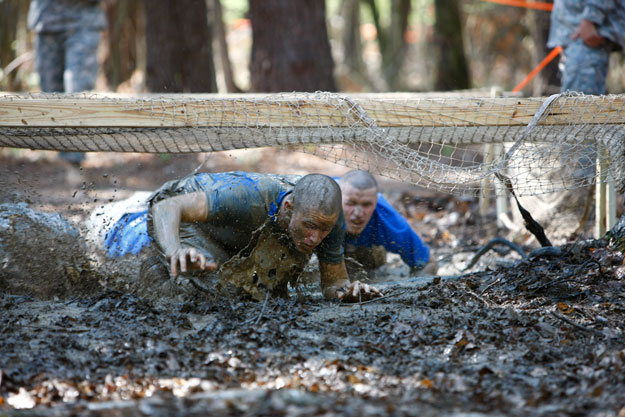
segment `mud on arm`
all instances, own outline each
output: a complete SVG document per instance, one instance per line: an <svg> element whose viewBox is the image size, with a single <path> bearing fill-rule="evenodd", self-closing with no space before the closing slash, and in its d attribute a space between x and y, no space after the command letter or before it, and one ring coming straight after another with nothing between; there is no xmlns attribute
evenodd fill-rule
<svg viewBox="0 0 625 417"><path fill-rule="evenodd" d="M180 272L186 272L187 267L203 269L215 269L216 265L206 263L206 257L194 248L181 246L179 232L181 222L201 222L207 220L207 203L204 193L196 192L172 197L158 202L152 206L152 214L155 239L169 261L172 275L176 277L180 266Z"/></svg>

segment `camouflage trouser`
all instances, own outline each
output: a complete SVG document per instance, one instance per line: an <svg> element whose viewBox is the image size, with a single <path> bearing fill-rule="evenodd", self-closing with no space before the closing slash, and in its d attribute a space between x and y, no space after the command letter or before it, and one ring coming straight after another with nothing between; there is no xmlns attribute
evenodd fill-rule
<svg viewBox="0 0 625 417"><path fill-rule="evenodd" d="M567 46L564 51L562 82L562 91L575 91L587 94L600 95L605 94L605 87L609 61L610 49L608 46L597 48L590 48L579 39Z"/></svg>
<svg viewBox="0 0 625 417"><path fill-rule="evenodd" d="M40 87L43 92L61 92L72 93L93 90L98 72L97 50L100 38L100 32L96 30L82 29L66 32L41 32L37 34L36 43L36 67L40 80ZM84 161L84 154L80 152L60 152L60 158L76 163Z"/></svg>
<svg viewBox="0 0 625 417"><path fill-rule="evenodd" d="M97 51L100 38L100 32L95 30L83 29L69 32L41 32L37 34L36 43L36 68L40 78L40 84L42 92L64 92L71 93L92 90L94 87L98 71Z"/></svg>

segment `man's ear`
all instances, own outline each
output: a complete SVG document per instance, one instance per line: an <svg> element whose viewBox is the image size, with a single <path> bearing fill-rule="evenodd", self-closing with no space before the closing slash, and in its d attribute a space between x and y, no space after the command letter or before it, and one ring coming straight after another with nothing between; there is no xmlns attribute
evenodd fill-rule
<svg viewBox="0 0 625 417"><path fill-rule="evenodd" d="M294 206L293 201L293 197L291 193L284 198L283 203L284 208L290 211L291 210L292 210Z"/></svg>

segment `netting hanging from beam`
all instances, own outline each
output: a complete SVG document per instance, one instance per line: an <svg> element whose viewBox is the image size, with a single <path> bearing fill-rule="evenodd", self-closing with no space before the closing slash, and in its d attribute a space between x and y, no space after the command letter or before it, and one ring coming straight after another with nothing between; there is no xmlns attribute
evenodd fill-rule
<svg viewBox="0 0 625 417"><path fill-rule="evenodd" d="M622 171L625 161L625 96L586 96L578 94L561 94L547 98L501 98L449 96L434 98L409 94L385 96L371 95L349 96L319 92L266 95L202 96L184 95L128 97L93 95L6 95L0 97L0 146L48 150L169 153L209 152L243 148L282 147L312 153L334 162L447 193L480 193L483 189L483 181L499 173L509 177L518 195L533 195L580 187L597 182L596 160L609 164L611 174L622 191L625 186Z"/></svg>

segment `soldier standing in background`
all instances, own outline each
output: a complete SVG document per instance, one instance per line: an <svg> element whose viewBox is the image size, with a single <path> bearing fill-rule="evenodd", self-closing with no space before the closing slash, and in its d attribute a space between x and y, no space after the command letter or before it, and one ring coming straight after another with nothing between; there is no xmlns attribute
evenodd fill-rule
<svg viewBox="0 0 625 417"><path fill-rule="evenodd" d="M625 0L555 0L551 18L550 32L547 46L551 48L562 46L564 50L563 61L562 91L575 91L587 94L601 95L606 93L606 80L609 62L609 56L612 51L621 50L625 45Z"/></svg>
<svg viewBox="0 0 625 417"><path fill-rule="evenodd" d="M550 31L547 45L550 49L560 46L564 49L559 67L562 72L561 92L575 92L592 95L606 95L606 82L611 52L621 50L625 45L625 0L555 0L550 19ZM523 197L519 200L534 216L537 221L545 226L547 234L557 240L563 238L574 239L584 232L586 220L592 207L594 187L587 186L583 188L556 192L532 197ZM571 183L578 184L596 175L596 147L589 142L582 155L573 157L565 148L558 163L568 168L569 172L558 175L571 175ZM571 143L574 153L577 144ZM577 158L573 165L570 158Z"/></svg>
<svg viewBox="0 0 625 417"><path fill-rule="evenodd" d="M36 32L36 68L39 75L41 92L57 92L74 93L93 90L99 68L97 54L100 37L100 31L107 26L106 18L98 0L31 0L28 16L28 27ZM84 160L84 152L61 152L60 157L78 165Z"/></svg>

